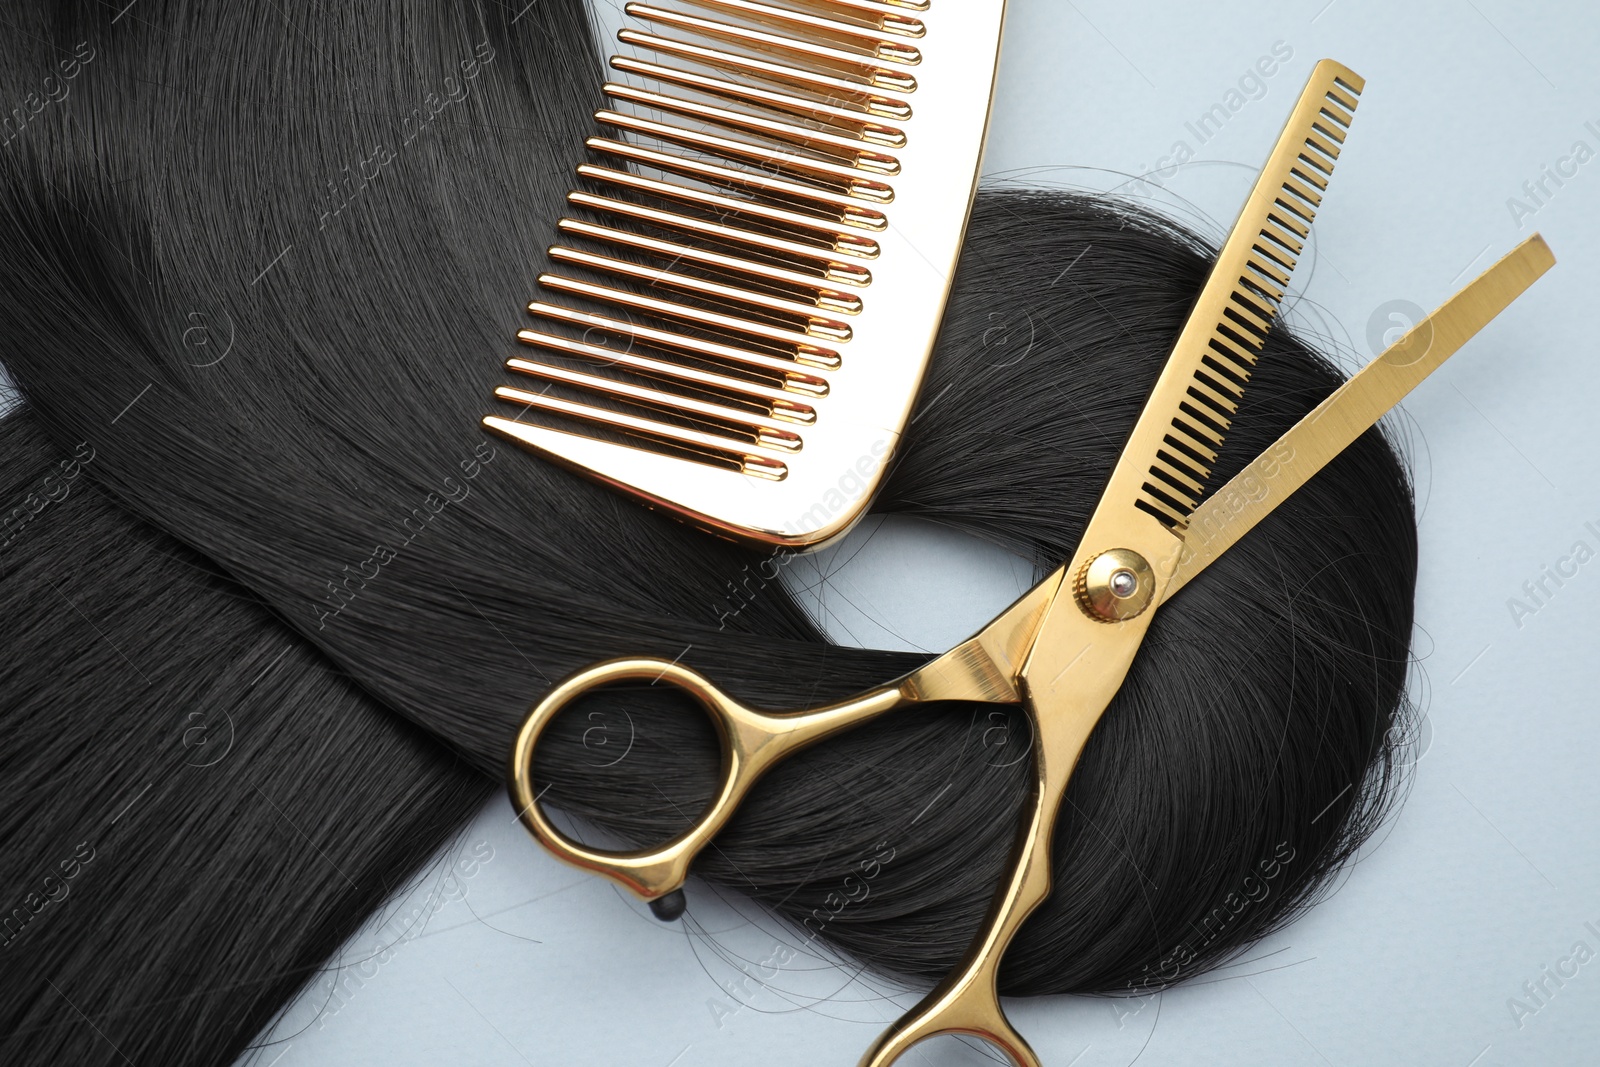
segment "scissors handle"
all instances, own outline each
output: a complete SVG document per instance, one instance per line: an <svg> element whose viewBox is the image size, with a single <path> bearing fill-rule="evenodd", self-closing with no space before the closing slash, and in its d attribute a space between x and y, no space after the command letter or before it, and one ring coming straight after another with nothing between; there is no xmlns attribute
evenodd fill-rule
<svg viewBox="0 0 1600 1067"><path fill-rule="evenodd" d="M1059 718L1034 715L1036 735L1034 793L1021 821L1010 876L997 890L983 932L974 940L960 966L882 1035L861 1060L859 1067L888 1067L918 1043L939 1035L958 1034L980 1038L1002 1052L1015 1067L1042 1067L1041 1060L1006 1018L998 996L998 972L1002 958L1018 930L1051 891L1050 845L1056 817L1076 761L1099 715L1087 710Z"/></svg>
<svg viewBox="0 0 1600 1067"><path fill-rule="evenodd" d="M534 707L518 733L510 769L510 793L521 820L545 847L566 862L607 876L647 901L656 901L682 887L695 857L723 828L751 788L764 773L786 757L829 736L917 700L901 686L884 687L843 702L800 712L780 713L749 708L728 696L702 675L684 665L656 658L622 658L597 664L566 678ZM714 800L695 825L658 848L614 852L589 848L561 833L542 812L532 780L533 755L541 734L558 713L581 696L601 687L628 681L663 682L686 691L708 713L721 739L722 784Z"/></svg>

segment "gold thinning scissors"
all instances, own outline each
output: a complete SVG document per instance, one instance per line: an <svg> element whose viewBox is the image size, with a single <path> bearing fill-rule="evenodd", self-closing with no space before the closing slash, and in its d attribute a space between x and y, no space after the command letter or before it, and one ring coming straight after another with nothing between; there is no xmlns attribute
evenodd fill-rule
<svg viewBox="0 0 1600 1067"><path fill-rule="evenodd" d="M695 857L721 831L756 781L778 762L806 747L894 710L940 700L1022 705L1034 722L1034 789L1022 820L1011 873L997 893L984 929L955 970L877 1040L861 1060L861 1067L887 1067L913 1045L937 1034L964 1034L987 1040L1020 1067L1040 1067L1040 1060L1004 1016L996 988L1000 960L1020 926L1051 890L1049 849L1055 817L1080 751L1119 689L1158 608L1380 418L1555 263L1541 236L1530 237L1350 379L1234 478L1201 502L1202 487L1253 358L1239 342L1264 340L1272 307L1262 299L1268 270L1286 276L1281 176L1300 173L1293 164L1274 172L1275 152L1227 244L1121 456L1073 557L972 638L897 681L846 701L805 711L780 713L745 707L689 667L655 658L622 658L593 666L562 681L534 708L518 735L511 763L510 791L524 825L557 857L613 879L653 905L676 901ZM564 707L592 689L626 681L664 682L682 688L708 711L721 737L723 774L720 790L697 824L659 848L617 853L588 848L555 828L540 808L532 779L533 754L541 733ZM1355 76L1333 64L1331 76L1346 87ZM1289 159L1305 158L1291 140Z"/></svg>

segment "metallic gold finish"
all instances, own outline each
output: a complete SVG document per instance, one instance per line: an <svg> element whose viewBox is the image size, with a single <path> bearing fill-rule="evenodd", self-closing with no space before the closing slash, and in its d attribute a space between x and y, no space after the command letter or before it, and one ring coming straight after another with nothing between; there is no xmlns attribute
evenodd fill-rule
<svg viewBox="0 0 1600 1067"><path fill-rule="evenodd" d="M1151 604L1155 591L1154 573L1148 561L1136 552L1123 549L1112 549L1095 556L1080 569L1075 580L1074 593L1081 608L1093 618L1107 622L1125 621L1138 616Z"/></svg>
<svg viewBox="0 0 1600 1067"><path fill-rule="evenodd" d="M722 277L740 278L757 284L814 292L816 305L821 310L854 316L862 311L861 297L830 286L819 277L777 267L754 260L738 258L706 249L564 218L558 225L563 232L578 235L600 243L609 243L648 253L673 264L692 263Z"/></svg>
<svg viewBox="0 0 1600 1067"><path fill-rule="evenodd" d="M796 361L830 369L840 366L838 350L816 344L810 334L772 327L760 322L718 313L705 309L654 298L551 274L540 275L540 284L549 289L583 296L593 301L649 314L657 318L682 320L699 327L713 329L778 346L793 353ZM844 327L842 340L849 340L849 329Z"/></svg>
<svg viewBox="0 0 1600 1067"><path fill-rule="evenodd" d="M561 682L532 710L518 735L510 769L510 790L522 821L557 857L611 878L649 901L680 889L695 856L712 841L762 774L790 754L888 712L931 701L960 700L1022 704L1035 723L1034 790L1021 822L1011 875L997 893L985 926L959 967L881 1037L861 1060L861 1067L887 1067L926 1037L956 1033L984 1038L1020 1067L1039 1067L1040 1060L1006 1019L996 994L999 963L1016 932L1051 889L1049 846L1056 815L1082 747L1121 686L1160 604L1354 439L1553 263L1549 251L1536 236L1417 328L1297 426L1253 466L1272 458L1280 467L1272 488L1209 533L1221 506L1215 497L1194 510L1189 525L1142 504L1153 475L1151 452L1167 445L1186 457L1173 466L1171 489L1198 498L1216 449L1245 382L1196 357L1196 337L1216 339L1223 318L1264 333L1278 296L1239 298L1259 253L1278 266L1257 272L1281 287L1295 260L1251 243L1272 238L1268 223L1286 210L1299 219L1279 222L1292 230L1310 221L1307 203L1285 209L1276 175L1263 200L1253 195L1226 246L1236 255L1213 272L1109 480L1073 557L969 640L888 686L810 711L777 713L746 707L685 665L647 657L598 664ZM722 741L723 780L715 800L694 826L660 847L621 853L588 848L561 833L541 811L532 776L534 750L543 731L558 713L595 687L629 680L664 683L685 689L710 715ZM1348 113L1361 84L1350 72L1324 63L1313 78L1313 124L1320 129ZM1196 437L1192 446L1176 440L1173 429L1186 419L1215 429L1216 437ZM1298 108L1285 141L1297 152L1310 143ZM1185 553L1185 533L1207 537L1197 551Z"/></svg>
<svg viewBox="0 0 1600 1067"><path fill-rule="evenodd" d="M1218 490L1194 512L1179 555L1157 563L1166 573L1165 596L1170 598L1378 420L1551 268L1556 260L1541 236L1534 234L1427 317L1310 412L1255 461Z"/></svg>
<svg viewBox="0 0 1600 1067"><path fill-rule="evenodd" d="M697 45L624 28L618 35L621 42L643 50L699 62L714 70L738 72L761 80L780 83L811 91L829 100L856 102L868 114L897 121L909 119L912 113L911 105L903 99L882 95L861 82L833 76L825 72L773 62L763 57Z"/></svg>
<svg viewBox="0 0 1600 1067"><path fill-rule="evenodd" d="M1153 425L1129 442L1130 453L1144 457L1143 465L1131 465L1108 492L1181 532L1202 495L1204 485L1284 292L1333 165L1332 158L1319 158L1318 130L1343 140L1343 127L1329 113L1343 101L1352 109L1365 81L1342 65L1327 59L1316 66L1213 268L1211 280L1197 302L1149 404L1172 411L1169 421Z"/></svg>
<svg viewBox="0 0 1600 1067"><path fill-rule="evenodd" d="M803 154L795 148L743 141L654 121L644 117L610 110L596 111L595 120L605 125L752 164L769 173L806 176L829 187L840 186L857 198L886 203L893 200L893 189L884 179L899 175L898 166L881 160L875 173L868 174L855 167L829 159L822 159Z"/></svg>
<svg viewBox="0 0 1600 1067"><path fill-rule="evenodd" d="M846 261L834 248L824 248L675 213L656 210L633 202L610 199L579 192L569 193L569 199L573 204L658 225L687 234L724 243L741 244L763 252L781 254L801 263L810 261L822 271L816 282L865 287L872 282L871 272L866 266Z"/></svg>
<svg viewBox="0 0 1600 1067"><path fill-rule="evenodd" d="M706 192L697 188L648 178L629 172L583 163L577 168L580 176L668 199L684 201L694 207L725 216L746 216L761 222L831 241L833 250L839 254L874 259L881 253L877 240L852 231L853 222L842 222L773 206L761 201ZM884 223L863 227L874 231L884 228Z"/></svg>
<svg viewBox="0 0 1600 1067"><path fill-rule="evenodd" d="M913 93L919 89L919 81L901 66L921 63L922 53L914 49L907 54L876 54L870 57L848 49L829 46L814 39L764 31L745 24L701 18L641 3L628 3L624 9L627 14L643 21L665 25L728 41L758 52L773 52L790 55L797 61L811 64L864 80L871 88L901 93Z"/></svg>
<svg viewBox="0 0 1600 1067"><path fill-rule="evenodd" d="M609 273L641 280L655 286L677 288L714 302L746 304L755 309L781 316L790 316L804 320L806 334L839 343L849 341L852 335L849 325L840 319L821 315L818 301L807 304L767 294L725 285L698 276L655 268L562 246L553 246L548 251L551 259L587 268L598 273Z"/></svg>
<svg viewBox="0 0 1600 1067"><path fill-rule="evenodd" d="M530 312L548 323L520 336L542 354L512 367L541 381L536 390L506 388L497 397L522 408L517 418L485 418L485 427L695 525L768 547L808 548L841 536L861 517L893 459L939 328L976 188L1003 24L1004 0L666 0L626 5L645 26L622 30L618 38L638 54L614 56L598 135L588 139L559 243ZM783 429L732 417L731 411L782 424Z"/></svg>
<svg viewBox="0 0 1600 1067"><path fill-rule="evenodd" d="M828 189L772 177L764 173L711 164L604 138L591 138L586 143L590 148L603 153L690 177L747 189L775 198L789 199L813 206L834 221L873 230L883 230L887 224L883 212L874 207L863 205L858 198Z"/></svg>
<svg viewBox="0 0 1600 1067"><path fill-rule="evenodd" d="M894 155L879 151L859 137L848 137L830 133L811 127L770 119L740 111L703 104L683 98L608 82L603 91L613 99L720 125L740 132L751 133L779 141L792 142L813 151L830 153L856 167L883 174L898 174L902 165Z"/></svg>
<svg viewBox="0 0 1600 1067"><path fill-rule="evenodd" d="M786 112L850 129L864 141L890 148L904 148L907 138L903 130L879 122L875 116L813 99L767 89L621 56L612 56L612 68L657 81L757 105L776 112Z"/></svg>
<svg viewBox="0 0 1600 1067"><path fill-rule="evenodd" d="M680 364L575 341L569 338L525 329L517 337L522 343L569 355L582 357L632 370L646 378L683 383L696 389L761 403L776 417L807 424L815 422L815 409L800 398L814 396L826 384L804 376L793 376L784 380L780 388L758 382L700 370ZM522 359L507 360L508 369L525 373L539 374L536 368L546 366Z"/></svg>

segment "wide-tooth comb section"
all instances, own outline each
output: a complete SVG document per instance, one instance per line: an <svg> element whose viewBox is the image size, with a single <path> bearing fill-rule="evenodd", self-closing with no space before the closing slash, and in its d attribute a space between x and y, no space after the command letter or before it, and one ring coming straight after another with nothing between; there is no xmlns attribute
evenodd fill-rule
<svg viewBox="0 0 1600 1067"><path fill-rule="evenodd" d="M810 91L826 101L856 103L867 114L890 120L903 122L912 116L910 103L898 95L888 95L868 85L824 72L775 61L768 57L742 54L724 49L633 30L622 30L618 36L622 42L640 49L676 58L695 61L715 70L744 75L753 79Z"/></svg>
<svg viewBox="0 0 1600 1067"><path fill-rule="evenodd" d="M891 27L883 19L876 24L827 17L750 0L687 0L696 6L721 10L784 28L788 32L810 33L818 39L836 41L846 48L863 51L877 59L914 65L921 62L921 54L911 41L925 35L925 26L920 20L904 16Z"/></svg>
<svg viewBox="0 0 1600 1067"><path fill-rule="evenodd" d="M814 275L779 267L756 260L731 256L708 249L649 237L645 235L570 219L562 219L558 227L563 233L617 246L655 257L672 265L685 264L701 267L718 276L743 279L774 289L813 293L816 307L825 312L849 315L859 314L863 307L861 297Z"/></svg>
<svg viewBox="0 0 1600 1067"><path fill-rule="evenodd" d="M910 70L921 61L921 52L911 48L909 56L897 55L867 54L812 39L687 14L642 3L628 3L626 13L647 22L730 42L756 51L774 53L781 59L815 65L829 71L862 80L872 89L911 94L917 90L917 81Z"/></svg>
<svg viewBox="0 0 1600 1067"><path fill-rule="evenodd" d="M575 341L566 337L524 329L518 335L519 342L573 356L585 357L659 380L675 381L697 390L756 403L775 418L808 425L815 422L815 408L808 401L818 395L803 379L780 379L777 386L691 367L679 363Z"/></svg>
<svg viewBox="0 0 1600 1067"><path fill-rule="evenodd" d="M833 253L871 259L878 255L880 247L877 241L861 232L853 232L853 223L774 206L763 200L702 191L698 188L645 177L632 172L583 163L578 169L579 176L634 192L680 202L723 218L738 216L741 220L823 242Z"/></svg>
<svg viewBox="0 0 1600 1067"><path fill-rule="evenodd" d="M870 174L836 161L778 148L772 145L755 143L658 122L645 117L603 109L595 115L599 122L617 129L735 161L751 164L770 174L804 178L816 181L829 188L838 187L861 199L885 204L893 200L893 190L882 174Z"/></svg>
<svg viewBox="0 0 1600 1067"><path fill-rule="evenodd" d="M882 230L886 225L886 218L881 210L829 189L775 177L765 172L716 165L607 138L590 138L585 144L595 151L689 177L741 188L777 199L784 199L799 203L818 212L825 220L871 230Z"/></svg>
<svg viewBox="0 0 1600 1067"><path fill-rule="evenodd" d="M683 396L604 377L528 360L510 360L508 368L528 375L671 412L676 412L749 432L754 438L754 444L790 451L798 450L801 440L792 425L785 425L778 420L739 408ZM501 387L496 393L500 397L533 406L540 405L534 396L544 398L545 394L529 394L524 390Z"/></svg>
<svg viewBox="0 0 1600 1067"><path fill-rule="evenodd" d="M810 117L853 130L861 139L889 148L904 148L906 136L903 130L882 121L875 115L817 100L770 89L616 55L610 62L614 69L735 101L759 106L777 112Z"/></svg>
<svg viewBox="0 0 1600 1067"><path fill-rule="evenodd" d="M612 56L598 135L587 138L575 188L539 284L548 296L527 306L544 325L518 335L542 355L507 365L537 385L501 388L497 396L524 409L516 419L486 419L488 427L701 524L770 544L813 544L848 529L881 479L922 377L940 320L975 187L1003 16L1004 0L968 0L942 7L920 0L682 0L627 4L627 14L643 23L618 35L636 54Z"/></svg>
<svg viewBox="0 0 1600 1067"><path fill-rule="evenodd" d="M895 156L862 139L859 134L853 136L830 132L817 126L810 126L716 105L701 103L687 98L616 83L608 83L603 90L611 98L658 111L682 115L700 122L711 123L738 132L767 138L777 143L801 146L814 153L831 156L851 167L881 175L892 176L900 172L901 164Z"/></svg>
<svg viewBox="0 0 1600 1067"><path fill-rule="evenodd" d="M1304 247L1365 82L1339 63L1326 59L1316 67L1221 253L1146 410L1171 411L1170 420L1140 446L1151 459L1132 504L1179 533L1204 495L1205 485Z"/></svg>

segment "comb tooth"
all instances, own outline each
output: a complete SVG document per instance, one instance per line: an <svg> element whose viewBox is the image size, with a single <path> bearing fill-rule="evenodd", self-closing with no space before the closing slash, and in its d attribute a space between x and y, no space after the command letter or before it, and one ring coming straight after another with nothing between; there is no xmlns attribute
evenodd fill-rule
<svg viewBox="0 0 1600 1067"><path fill-rule="evenodd" d="M779 328L698 307L687 305L551 274L542 274L538 281L543 287L641 313L656 319L686 321L697 327L740 335L793 349L797 362L830 370L839 368L841 359L837 351L817 345L809 335Z"/></svg>
<svg viewBox="0 0 1600 1067"><path fill-rule="evenodd" d="M1300 153L1299 160L1309 166L1318 173L1325 176L1331 176L1334 168L1333 160L1325 159L1320 155L1309 150Z"/></svg>
<svg viewBox="0 0 1600 1067"><path fill-rule="evenodd" d="M827 99L857 103L869 114L894 121L904 122L911 117L912 108L905 100L881 94L858 82L761 58L624 28L617 36L623 43L650 52L698 62L717 70L741 73L764 81L797 87L814 92Z"/></svg>
<svg viewBox="0 0 1600 1067"><path fill-rule="evenodd" d="M1331 117L1325 106L1313 124L1313 130L1336 143L1342 146L1346 138L1346 128Z"/></svg>
<svg viewBox="0 0 1600 1067"><path fill-rule="evenodd" d="M1329 183L1329 175L1316 167L1300 165L1307 158L1302 156L1291 169L1291 174L1302 181L1308 183L1319 191L1325 192Z"/></svg>
<svg viewBox="0 0 1600 1067"><path fill-rule="evenodd" d="M925 37L926 26L923 21L906 13L907 9L925 13L928 9L928 0L812 0L834 11L840 17L853 17L885 32L913 38Z"/></svg>
<svg viewBox="0 0 1600 1067"><path fill-rule="evenodd" d="M762 3L751 0L688 0L697 6L724 10L754 21L792 27L799 32L824 38L835 38L866 51L875 59L914 65L921 62L921 55L918 50L902 41L893 40L893 36L909 36L904 34L890 36L877 29ZM921 36L924 29L919 20L910 20L916 30L915 36Z"/></svg>
<svg viewBox="0 0 1600 1067"><path fill-rule="evenodd" d="M1275 204L1275 208L1270 216L1271 220L1292 233L1302 241L1309 236L1310 228L1309 222L1283 197L1279 197Z"/></svg>
<svg viewBox="0 0 1600 1067"><path fill-rule="evenodd" d="M1241 277L1240 282L1241 287L1253 296L1265 301L1269 310L1282 301L1285 295L1284 291L1263 275L1248 269Z"/></svg>
<svg viewBox="0 0 1600 1067"><path fill-rule="evenodd" d="M1184 475L1181 470L1172 463L1170 454L1163 450L1157 453L1158 462L1151 467L1150 472L1169 486L1171 491L1176 493L1186 506L1191 510L1203 493L1202 484Z"/></svg>
<svg viewBox="0 0 1600 1067"><path fill-rule="evenodd" d="M1276 313L1275 308L1272 302L1251 289L1247 280L1241 276L1240 283L1236 286L1232 295L1233 301L1241 307L1241 314L1245 314L1247 323L1258 327L1263 335L1270 329L1270 324Z"/></svg>
<svg viewBox="0 0 1600 1067"><path fill-rule="evenodd" d="M1209 475L1209 469L1195 463L1189 456L1176 454L1165 449L1159 449L1157 453L1158 460L1177 476L1181 477L1194 486L1197 494L1203 493L1203 486Z"/></svg>
<svg viewBox="0 0 1600 1067"><path fill-rule="evenodd" d="M516 402L581 422L606 426L651 439L664 441L686 449L706 452L723 457L739 465L740 472L777 481L784 480L789 468L780 456L764 448L733 439L536 393L522 393ZM536 428L511 420L491 416L482 420L485 426L515 440L538 447L543 447Z"/></svg>
<svg viewBox="0 0 1600 1067"><path fill-rule="evenodd" d="M792 427L761 415L683 395L646 387L539 362L521 359L508 361L508 366L519 373L640 405L671 411L746 428L763 446L793 452L801 450L802 440ZM537 406L525 398L545 395L503 386L496 389L496 395L509 401Z"/></svg>
<svg viewBox="0 0 1600 1067"><path fill-rule="evenodd" d="M651 254L674 264L688 262L728 275L766 285L790 287L817 293L816 306L807 312L813 314L818 309L836 314L857 315L862 309L861 299L857 296L831 288L819 277L781 268L767 263L725 255L708 249L657 239L644 235L597 225L570 218L562 218L557 225L562 232Z"/></svg>
<svg viewBox="0 0 1600 1067"><path fill-rule="evenodd" d="M706 152L723 158L748 161L772 173L796 175L840 184L854 196L886 204L893 201L893 189L888 184L863 174L844 164L772 149L766 146L722 137L702 131L692 130L621 112L603 110L595 113L596 120L605 125ZM897 169L881 172L892 175Z"/></svg>
<svg viewBox="0 0 1600 1067"><path fill-rule="evenodd" d="M1204 432L1180 417L1175 416L1172 420L1171 426L1181 434L1180 440L1185 440L1190 446L1207 458L1208 463L1214 463L1222 442L1212 438Z"/></svg>
<svg viewBox="0 0 1600 1067"><path fill-rule="evenodd" d="M1141 486L1146 500L1158 505L1177 517L1180 524L1186 523L1188 515L1192 512L1193 508L1159 485L1147 481Z"/></svg>
<svg viewBox="0 0 1600 1067"><path fill-rule="evenodd" d="M1340 127L1338 139L1342 142L1344 130L1348 129L1353 123L1353 115L1332 98L1332 94L1328 93L1328 98L1320 111L1321 115L1335 123Z"/></svg>
<svg viewBox="0 0 1600 1067"><path fill-rule="evenodd" d="M904 148L908 140L904 131L877 121L875 117L827 102L799 97L750 84L735 82L623 56L617 55L611 58L611 66L619 71L762 107L775 112L825 120L832 125L848 127L858 137L873 144L894 149Z"/></svg>
<svg viewBox="0 0 1600 1067"><path fill-rule="evenodd" d="M886 219L882 212L861 206L850 197L830 190L783 180L759 171L738 170L605 138L594 137L585 141L588 147L601 153L707 181L749 188L778 198L785 197L811 202L830 214L838 222L875 230L886 228Z"/></svg>
<svg viewBox="0 0 1600 1067"><path fill-rule="evenodd" d="M1286 287L1289 282L1290 273L1294 266L1293 262L1285 263L1270 245L1264 245L1258 241L1252 248L1253 255L1246 259L1249 265L1281 287Z"/></svg>
<svg viewBox="0 0 1600 1067"><path fill-rule="evenodd" d="M1331 163L1337 161L1341 150L1338 144L1313 129L1306 138L1306 143L1329 158L1330 164L1325 169L1331 173Z"/></svg>
<svg viewBox="0 0 1600 1067"><path fill-rule="evenodd" d="M554 260L587 268L599 272L638 279L653 285L683 290L708 299L747 305L775 314L802 318L807 324L807 334L842 343L851 339L852 331L845 323L821 316L817 306L724 285L698 277L598 255L562 246L553 246L547 252Z"/></svg>
<svg viewBox="0 0 1600 1067"><path fill-rule="evenodd" d="M881 174L893 174L899 171L899 161L891 155L878 151L860 138L825 132L817 129L685 99L620 83L607 83L602 90L613 100L624 100L642 107L690 117L727 128L768 137L778 141L801 145L811 151L831 154L850 161L857 168Z"/></svg>
<svg viewBox="0 0 1600 1067"><path fill-rule="evenodd" d="M1281 302L1284 296L1284 288L1288 283L1288 274L1270 260L1260 256L1251 256L1246 261L1247 271L1246 276L1250 282L1269 294L1273 299Z"/></svg>
<svg viewBox="0 0 1600 1067"><path fill-rule="evenodd" d="M867 19L877 18L904 17L903 13L906 9L925 13L929 8L929 0L813 0L825 4L830 7L854 12Z"/></svg>
<svg viewBox="0 0 1600 1067"><path fill-rule="evenodd" d="M1242 388L1224 380L1220 380L1207 373L1204 368L1195 370L1195 381L1208 390L1215 396L1236 407L1243 395Z"/></svg>
<svg viewBox="0 0 1600 1067"><path fill-rule="evenodd" d="M879 59L803 39L685 14L633 1L625 6L625 13L648 23L666 25L700 35L734 42L758 52L776 52L814 63L825 69L846 72L861 79L870 87L891 92L913 93L917 86L916 79L908 72L897 68L905 61L896 59Z"/></svg>
<svg viewBox="0 0 1600 1067"><path fill-rule="evenodd" d="M1286 286L1297 261L1288 251L1271 241L1263 240L1256 241L1252 249L1253 256L1251 261L1281 285Z"/></svg>
<svg viewBox="0 0 1600 1067"><path fill-rule="evenodd" d="M1289 262L1291 269L1303 252L1304 245L1301 239L1281 221L1277 213L1274 212L1268 215L1261 231L1261 235L1280 245L1293 257Z"/></svg>
<svg viewBox="0 0 1600 1067"><path fill-rule="evenodd" d="M1217 417L1227 420L1237 411L1237 403L1227 396L1216 391L1205 382L1201 374L1197 372L1194 384L1189 385L1188 395L1214 411Z"/></svg>
<svg viewBox="0 0 1600 1067"><path fill-rule="evenodd" d="M803 261L817 264L824 272L824 280L836 284L865 286L871 283L871 274L865 267L837 258L836 251L692 217L655 209L644 205L578 192L569 193L569 201L577 205L654 224L670 230L722 242L744 245L768 254L781 253Z"/></svg>
<svg viewBox="0 0 1600 1067"><path fill-rule="evenodd" d="M1201 474L1202 478L1209 478L1214 457L1209 459L1190 444L1169 433L1163 437L1163 442L1174 449L1182 456Z"/></svg>
<svg viewBox="0 0 1600 1067"><path fill-rule="evenodd" d="M1186 400L1179 405L1180 411L1187 415L1192 422L1214 438L1219 448L1225 440L1227 428L1225 424L1226 420L1216 417Z"/></svg>
<svg viewBox="0 0 1600 1067"><path fill-rule="evenodd" d="M871 259L877 257L881 248L876 241L852 230L848 223L825 219L768 205L759 201L718 194L590 164L583 164L578 167L579 176L592 180L673 200L682 201L710 212L745 216L794 231L808 232L831 242L831 251L835 254Z"/></svg>
<svg viewBox="0 0 1600 1067"><path fill-rule="evenodd" d="M782 389L673 362L658 360L631 352L583 343L566 337L529 330L518 332L518 340L526 345L586 358L636 371L650 377L667 379L712 392L726 394L766 405L770 415L783 421L808 425L816 421L815 409Z"/></svg>
<svg viewBox="0 0 1600 1067"><path fill-rule="evenodd" d="M686 335L541 302L529 304L528 311L536 316L643 342L656 347L684 351L711 360L756 368L788 376L792 386L801 389L803 382L795 373L803 368L797 361ZM826 382L813 376L809 379L820 389L815 395L826 395Z"/></svg>
<svg viewBox="0 0 1600 1067"><path fill-rule="evenodd" d="M1320 191L1309 186L1301 181L1292 173L1284 182L1284 188L1303 200L1314 210L1321 206L1322 196Z"/></svg>
<svg viewBox="0 0 1600 1067"><path fill-rule="evenodd" d="M1228 353L1220 344L1218 338L1214 337L1207 342L1209 350L1201 359L1202 366L1210 369L1241 392L1247 387L1250 371L1250 364L1242 363ZM1230 362L1224 364L1217 355L1226 355Z"/></svg>
<svg viewBox="0 0 1600 1067"><path fill-rule="evenodd" d="M1217 332L1218 337L1234 339L1239 348L1250 355L1246 376L1252 371L1266 335L1267 331L1247 322L1233 307L1223 311L1223 319L1219 324Z"/></svg>
<svg viewBox="0 0 1600 1067"><path fill-rule="evenodd" d="M1328 89L1327 97L1350 113L1355 111L1360 90L1352 89L1337 80L1334 85ZM1347 127L1353 121L1353 114L1346 118Z"/></svg>
<svg viewBox="0 0 1600 1067"><path fill-rule="evenodd" d="M1236 365L1242 384L1247 381L1256 360L1254 342L1226 323L1220 323L1210 341L1212 350L1225 356Z"/></svg>
<svg viewBox="0 0 1600 1067"><path fill-rule="evenodd" d="M1152 497L1183 517L1185 521L1193 511L1198 501L1166 477L1165 472L1160 463L1152 466L1149 472L1152 476L1152 480L1145 483L1142 487L1147 495Z"/></svg>
<svg viewBox="0 0 1600 1067"><path fill-rule="evenodd" d="M1179 530L1186 526L1186 516L1171 514L1143 498L1134 500L1135 507L1146 512L1156 518L1169 528Z"/></svg>

